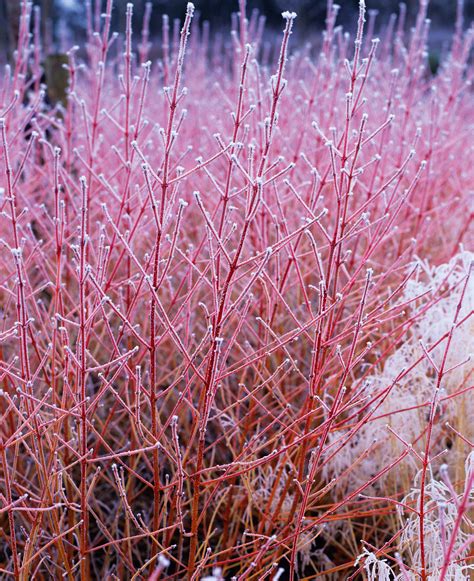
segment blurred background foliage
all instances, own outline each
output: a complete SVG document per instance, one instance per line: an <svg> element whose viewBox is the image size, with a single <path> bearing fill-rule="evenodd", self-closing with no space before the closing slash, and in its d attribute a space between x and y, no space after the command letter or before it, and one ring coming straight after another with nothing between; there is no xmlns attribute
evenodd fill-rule
<svg viewBox="0 0 474 581"><path fill-rule="evenodd" d="M34 0L34 4L40 6L42 17L42 27L45 49L50 52L62 52L66 47L59 46L59 39L66 36L71 44L80 42L84 36L86 21L86 0ZM324 28L327 0L247 0L247 11L257 10L266 16L267 30L278 29L282 27L281 16L282 10L295 10L299 16L296 29L297 36L301 39L305 39ZM457 0L430 0L428 15L432 22L431 47L434 52L439 52L454 26ZM229 26L232 13L238 11L238 0L195 0L194 2L202 20L209 20L212 30L218 30ZM0 48L2 55L11 54L16 43L17 25L21 0L0 0L0 25L3 32L0 36ZM152 39L160 34L162 15L166 13L171 19L183 17L187 0L150 0L153 8L150 26ZM391 13L398 12L400 0L366 0L367 8L377 12L376 27L381 28L386 24ZM335 0L341 7L337 22L352 31L356 22L358 6L358 0ZM125 8L128 0L114 0L114 5L112 30L123 31L125 23ZM135 31L139 33L145 7L146 0L133 0ZM464 13L466 26L474 19L474 0L464 0ZM418 9L418 0L406 0L408 20L412 24ZM105 8L106 0L102 0L101 10Z"/></svg>

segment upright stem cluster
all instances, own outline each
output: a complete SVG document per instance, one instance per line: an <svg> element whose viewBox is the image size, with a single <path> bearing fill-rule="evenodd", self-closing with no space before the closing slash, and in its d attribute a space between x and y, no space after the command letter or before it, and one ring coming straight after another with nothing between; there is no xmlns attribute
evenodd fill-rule
<svg viewBox="0 0 474 581"><path fill-rule="evenodd" d="M37 579L248 579L381 576L447 579L468 575L473 473L471 405L473 368L468 346L473 313L470 190L474 175L470 161L473 106L470 98L472 31L464 33L460 0L452 45L435 76L427 68L428 3L422 2L413 30L406 36L406 8L391 18L380 41L374 37L378 21L362 0L354 40L337 25L338 6L328 1L325 35L317 51L290 42L296 15L285 11L283 37L268 44L263 15L246 13L246 0L238 1L229 38L200 23L190 2L181 22L163 17L157 62L150 32L153 3L146 3L139 39L132 33L141 10L138 3L126 4L124 38L112 32L113 2L108 0L104 13L100 2L86 3L87 43L68 52L68 101L46 104L41 67L45 42L40 37L39 13L29 1L22 4L18 52L0 81L0 522L3 530L0 572L17 580Z"/></svg>

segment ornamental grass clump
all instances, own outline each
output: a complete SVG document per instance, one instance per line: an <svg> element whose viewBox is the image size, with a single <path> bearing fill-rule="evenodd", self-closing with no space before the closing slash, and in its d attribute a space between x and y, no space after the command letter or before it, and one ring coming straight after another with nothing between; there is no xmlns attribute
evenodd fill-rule
<svg viewBox="0 0 474 581"><path fill-rule="evenodd" d="M427 0L421 0L415 25L408 31L404 6L383 27L380 39L373 37L374 22L365 28L366 8L362 0L354 37L337 26L338 7L329 0L325 32L301 47L292 39L297 14L284 12L281 39L267 43L262 15L246 16L245 0L241 0L228 39L200 25L193 4L186 5L182 22L171 23L164 14L161 40L149 42L150 3L142 25L133 21L133 4L127 4L124 36L111 31L112 0L86 7L87 41L55 61L67 81L63 96L44 75L38 10L23 1L17 50L0 83L0 459L1 577L7 579L181 579L196 580L331 579L467 580L473 575L473 379L472 344L474 293L472 212L474 101L472 97L472 28L465 33L460 0L454 34L435 75L429 70Z"/></svg>

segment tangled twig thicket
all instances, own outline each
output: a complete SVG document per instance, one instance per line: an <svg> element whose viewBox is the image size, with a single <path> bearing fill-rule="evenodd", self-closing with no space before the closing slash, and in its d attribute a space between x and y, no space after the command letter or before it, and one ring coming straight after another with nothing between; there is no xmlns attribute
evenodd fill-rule
<svg viewBox="0 0 474 581"><path fill-rule="evenodd" d="M434 76L429 72L427 2L422 0L415 25L407 34L403 10L389 21L378 41L372 20L366 28L363 0L355 40L336 25L337 7L329 0L326 31L319 46L289 47L296 14L286 12L279 54L263 41L263 19L254 12L248 21L243 0L228 41L200 26L189 3L183 23L172 26L164 16L160 61L149 63L148 9L138 43L132 38L132 3L127 6L125 38L110 33L111 0L102 14L87 8L88 40L82 51L74 48L67 54L67 95L46 105L38 17L30 2L23 2L17 51L0 84L0 315L0 462L1 576L16 579L371 579L430 580L467 579L472 575L473 369L469 343L473 327L472 208L469 204L473 181L472 29L463 32L462 1L451 45Z"/></svg>

